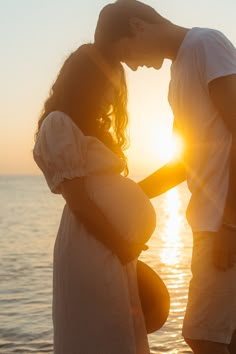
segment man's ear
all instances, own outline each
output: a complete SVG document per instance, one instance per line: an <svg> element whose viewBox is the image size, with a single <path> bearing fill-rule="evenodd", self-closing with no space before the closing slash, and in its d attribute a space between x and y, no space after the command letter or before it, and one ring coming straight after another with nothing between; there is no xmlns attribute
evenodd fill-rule
<svg viewBox="0 0 236 354"><path fill-rule="evenodd" d="M142 20L136 17L131 17L129 21L129 25L131 33L134 35L138 33L138 32L142 32L144 30L145 26L145 22Z"/></svg>

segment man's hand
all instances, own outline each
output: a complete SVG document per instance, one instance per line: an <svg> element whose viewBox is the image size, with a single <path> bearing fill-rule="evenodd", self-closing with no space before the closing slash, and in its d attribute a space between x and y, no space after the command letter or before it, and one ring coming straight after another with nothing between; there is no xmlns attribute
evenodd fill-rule
<svg viewBox="0 0 236 354"><path fill-rule="evenodd" d="M214 240L213 253L213 261L216 268L220 270L225 271L234 266L236 266L236 230L231 230L227 228L222 225L222 226L216 235L214 235L215 241Z"/></svg>

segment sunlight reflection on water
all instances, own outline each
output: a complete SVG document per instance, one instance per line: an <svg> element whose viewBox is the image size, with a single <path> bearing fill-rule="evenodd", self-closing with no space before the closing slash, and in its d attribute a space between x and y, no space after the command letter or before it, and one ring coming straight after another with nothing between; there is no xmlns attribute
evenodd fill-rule
<svg viewBox="0 0 236 354"><path fill-rule="evenodd" d="M164 281L169 291L171 299L171 305L168 319L164 326L157 332L149 335L149 341L151 350L151 354L164 353L178 354L191 353L190 349L184 342L181 333L182 323L187 300L188 284L191 275L190 270L192 243L192 238L190 229L186 221L185 212L189 196L185 185L182 185L177 188L171 190L165 194L152 200L157 213L157 227L154 234L148 244L150 249L142 255L143 259L159 274Z"/></svg>
<svg viewBox="0 0 236 354"><path fill-rule="evenodd" d="M164 206L164 210L167 216L165 223L165 226L161 235L161 239L163 243L163 247L161 253L161 259L164 264L169 265L174 265L181 261L180 256L181 258L182 250L184 246L183 242L181 242L180 232L182 219L180 212L181 204L179 193L177 189L172 189L166 193L166 196Z"/></svg>

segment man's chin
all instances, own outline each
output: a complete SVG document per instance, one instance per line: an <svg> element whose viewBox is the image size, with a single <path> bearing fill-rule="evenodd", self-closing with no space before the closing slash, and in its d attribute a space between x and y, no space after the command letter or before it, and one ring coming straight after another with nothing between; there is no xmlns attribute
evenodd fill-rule
<svg viewBox="0 0 236 354"><path fill-rule="evenodd" d="M146 68L152 68L156 70L158 70L162 67L163 63L162 61L161 63L157 63L153 64L145 65Z"/></svg>
<svg viewBox="0 0 236 354"><path fill-rule="evenodd" d="M155 63L153 66L153 68L157 70L161 69L162 65L163 65L163 61L162 61L158 63Z"/></svg>
<svg viewBox="0 0 236 354"><path fill-rule="evenodd" d="M133 71L137 71L138 68L142 68L144 67L149 68L153 68L157 70L158 70L162 67L163 63L163 61L160 62L152 64L137 64L129 63L125 62L126 65Z"/></svg>

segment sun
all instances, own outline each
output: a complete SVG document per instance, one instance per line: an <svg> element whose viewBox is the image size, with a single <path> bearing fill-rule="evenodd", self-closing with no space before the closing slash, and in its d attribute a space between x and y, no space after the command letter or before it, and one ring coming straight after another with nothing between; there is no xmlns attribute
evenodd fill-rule
<svg viewBox="0 0 236 354"><path fill-rule="evenodd" d="M129 165L135 172L133 173L148 173L162 166L172 160L176 160L181 159L182 155L183 155L184 145L183 139L173 127L171 123L166 123L167 120L161 123L150 119L150 124L141 124L133 125L132 134L130 138L131 143L128 152Z"/></svg>
<svg viewBox="0 0 236 354"><path fill-rule="evenodd" d="M170 136L163 134L163 136L159 136L159 139L151 139L149 142L149 148L152 152L152 156L157 158L163 162L167 162L167 161L180 159L183 153L184 145L182 137L177 133L173 132Z"/></svg>

